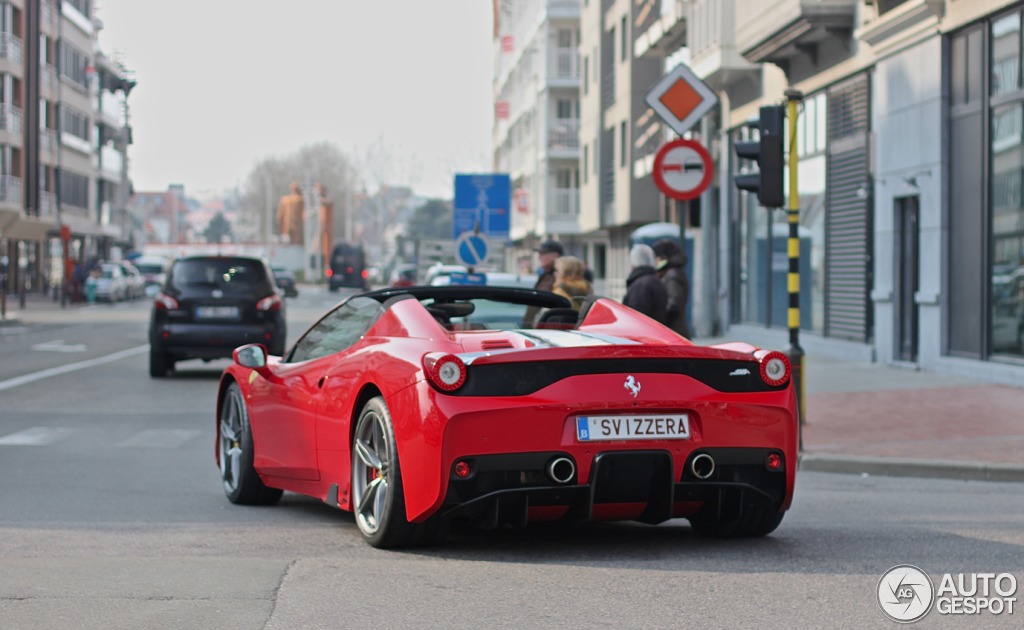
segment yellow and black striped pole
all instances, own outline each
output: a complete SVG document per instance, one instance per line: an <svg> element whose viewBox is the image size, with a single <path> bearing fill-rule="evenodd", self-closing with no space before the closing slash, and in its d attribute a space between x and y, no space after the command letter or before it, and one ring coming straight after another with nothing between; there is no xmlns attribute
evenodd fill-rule
<svg viewBox="0 0 1024 630"><path fill-rule="evenodd" d="M787 214L789 227L788 250L788 296L789 300L788 319L790 347L788 353L791 362L798 403L799 422L802 426L805 420L804 353L799 343L800 315L800 260L798 166L799 161L797 129L798 107L804 95L798 90L791 89L785 92L787 103L787 118L789 123L788 192ZM800 447L802 451L802 429L800 435Z"/></svg>

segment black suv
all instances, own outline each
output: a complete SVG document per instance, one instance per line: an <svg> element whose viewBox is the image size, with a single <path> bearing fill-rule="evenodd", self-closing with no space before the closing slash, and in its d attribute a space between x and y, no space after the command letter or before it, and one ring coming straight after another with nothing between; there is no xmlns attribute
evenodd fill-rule
<svg viewBox="0 0 1024 630"><path fill-rule="evenodd" d="M284 355L286 334L285 303L275 285L271 271L263 261L257 258L240 256L195 256L176 259L168 273L166 282L154 300L149 333L150 343L150 376L163 377L180 360L198 358L206 360L231 357L234 348L249 343L263 343L273 355Z"/></svg>

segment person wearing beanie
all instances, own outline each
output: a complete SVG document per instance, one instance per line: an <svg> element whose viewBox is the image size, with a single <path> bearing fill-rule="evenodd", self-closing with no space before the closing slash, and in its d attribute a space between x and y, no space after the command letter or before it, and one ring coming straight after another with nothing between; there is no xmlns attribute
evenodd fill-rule
<svg viewBox="0 0 1024 630"><path fill-rule="evenodd" d="M652 247L656 257L656 266L657 272L666 290L667 295L666 316L666 325L684 337L691 338L691 333L686 318L689 295L689 282L684 269L688 261L686 255L673 240L664 239L655 243Z"/></svg>
<svg viewBox="0 0 1024 630"><path fill-rule="evenodd" d="M663 324L666 323L668 298L666 290L655 270L656 257L651 247L644 244L637 244L632 247L629 256L632 269L626 281L627 291L621 303Z"/></svg>

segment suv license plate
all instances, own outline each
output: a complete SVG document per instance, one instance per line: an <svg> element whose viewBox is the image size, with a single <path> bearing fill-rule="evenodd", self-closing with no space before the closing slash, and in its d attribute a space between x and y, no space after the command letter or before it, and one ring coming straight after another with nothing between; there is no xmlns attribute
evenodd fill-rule
<svg viewBox="0 0 1024 630"><path fill-rule="evenodd" d="M627 415L583 416L577 417L576 424L578 441L585 441L690 439L688 414L651 414L649 415Z"/></svg>
<svg viewBox="0 0 1024 630"><path fill-rule="evenodd" d="M240 316L238 307L232 306L201 306L196 308L196 319L236 319Z"/></svg>

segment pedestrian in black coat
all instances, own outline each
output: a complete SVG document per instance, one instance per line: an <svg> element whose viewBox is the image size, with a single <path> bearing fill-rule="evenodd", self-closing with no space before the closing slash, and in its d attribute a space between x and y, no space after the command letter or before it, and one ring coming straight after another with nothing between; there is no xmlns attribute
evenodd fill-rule
<svg viewBox="0 0 1024 630"><path fill-rule="evenodd" d="M652 246L657 259L656 267L660 278L666 289L667 295L667 325L681 335L687 338L692 338L687 321L687 307L690 291L689 281L684 269L688 260L685 254L673 240L663 239Z"/></svg>
<svg viewBox="0 0 1024 630"><path fill-rule="evenodd" d="M655 261L655 254L649 245L639 244L633 246L630 252L630 260L632 269L626 281L627 290L622 303L661 323L666 323L667 317L667 305L668 297L664 286L658 277L654 267Z"/></svg>

